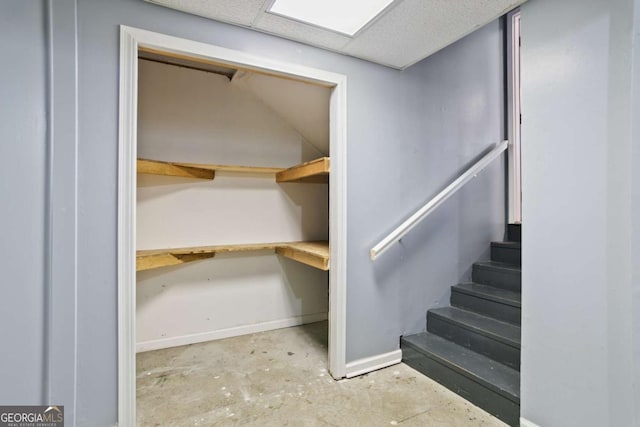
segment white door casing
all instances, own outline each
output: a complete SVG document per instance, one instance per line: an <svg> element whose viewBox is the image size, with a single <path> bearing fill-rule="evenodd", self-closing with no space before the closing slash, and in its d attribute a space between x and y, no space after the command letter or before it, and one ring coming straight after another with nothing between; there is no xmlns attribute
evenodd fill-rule
<svg viewBox="0 0 640 427"><path fill-rule="evenodd" d="M508 159L508 215L509 223L522 223L521 206L522 202L521 165L521 143L520 139L521 131L520 73L520 12L517 10L507 15L507 86L508 94L507 98L508 118L508 138L509 142Z"/></svg>
<svg viewBox="0 0 640 427"><path fill-rule="evenodd" d="M309 67L277 61L242 52L126 26L120 26L120 82L118 198L118 426L134 426L136 422L136 366L135 362L136 296L136 189L138 48L142 47L219 62L228 66L299 80L331 88L330 109L330 151L331 159L329 215L330 268L329 279L329 371L335 379L346 377L346 217L346 163L347 143L346 76Z"/></svg>

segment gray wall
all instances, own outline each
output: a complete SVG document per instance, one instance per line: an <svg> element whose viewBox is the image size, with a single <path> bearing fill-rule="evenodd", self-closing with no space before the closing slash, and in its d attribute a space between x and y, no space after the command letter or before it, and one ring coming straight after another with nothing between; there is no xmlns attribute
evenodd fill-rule
<svg viewBox="0 0 640 427"><path fill-rule="evenodd" d="M630 107L637 102L638 71L633 72L633 33L637 39L638 20L634 18L634 0L535 0L522 6L523 216L524 223L523 255L522 417L543 426L637 426L638 391L632 372L638 373L638 270L637 231L640 219L637 194L638 158L637 112ZM637 119L633 129L632 111Z"/></svg>
<svg viewBox="0 0 640 427"><path fill-rule="evenodd" d="M47 66L46 17L44 1L0 3L0 56L4 59L0 71L0 155L3 164L0 170L0 221L2 228L0 235L0 257L2 264L0 311L0 341L2 345L0 369L0 403L5 404L39 404L43 399L43 380L45 373L45 270L47 263L45 259L47 213L45 209L46 191L45 176L47 168L47 124L46 109L47 81L45 71Z"/></svg>
<svg viewBox="0 0 640 427"><path fill-rule="evenodd" d="M68 377L49 381L61 388L50 392L49 400L66 405L68 415L75 408L77 425L112 426L117 418L117 302L116 267L118 91L118 25L125 24L348 75L348 288L347 361L396 350L400 335L424 330L426 308L447 304L450 286L467 275L472 262L488 255L488 241L501 237L504 221L504 193L503 164L496 163L375 264L368 259L369 249L398 223L460 173L463 167L503 136L503 95L502 30L497 21L406 71L401 72L274 37L166 9L137 0L78 0L52 0L51 20L55 69L52 79L54 129L64 129L72 133L52 137L53 149L61 155L54 157L52 210L61 214L53 217L53 246L64 248L53 253L54 281L51 292L51 317L61 316L52 326L51 336L56 338L49 359L53 372L66 372ZM34 268L31 258L16 258L16 274L36 274L29 282L42 298L42 267ZM78 133L75 137L75 85L61 78L70 75L74 82L77 59ZM42 331L23 329L22 341L42 342ZM31 230L24 215L15 220L42 241L43 228ZM40 198L25 203L36 216L45 209ZM20 372L32 368L26 359L16 358L13 369ZM37 192L44 192L43 174L30 176ZM41 80L45 70L40 62L33 70L33 81ZM20 115L11 124L29 125L28 115ZM32 6L16 1L12 5L24 13ZM23 197L17 187L7 189L9 197ZM30 19L29 24L42 34L41 21ZM65 57L75 46L76 11L78 52ZM29 107L28 114L42 110L42 103ZM25 157L27 147L11 147ZM78 238L64 239L64 229ZM17 313L6 320L13 323L20 318ZM12 363L3 353L2 364ZM2 129L9 123L1 116ZM24 229L15 235L24 238ZM4 1L2 15L9 6Z"/></svg>
<svg viewBox="0 0 640 427"><path fill-rule="evenodd" d="M448 305L449 287L468 275L472 262L488 257L489 241L500 239L505 225L503 163L499 160L406 237L372 264L367 253L389 231L456 177L492 144L504 139L502 30L500 22L494 22L484 28L397 75L393 80L379 83L370 80L368 75L350 75L349 84L368 94L371 99L360 102L358 94L350 94L349 173L349 208L348 361L391 350L398 344L398 336L425 330L426 308ZM384 108L375 107L384 102Z"/></svg>

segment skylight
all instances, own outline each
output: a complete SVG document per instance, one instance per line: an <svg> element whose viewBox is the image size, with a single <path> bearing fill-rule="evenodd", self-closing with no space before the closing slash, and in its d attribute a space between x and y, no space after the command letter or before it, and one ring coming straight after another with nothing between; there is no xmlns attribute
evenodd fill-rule
<svg viewBox="0 0 640 427"><path fill-rule="evenodd" d="M356 33L388 6L394 0L275 0L269 11L279 15L352 36Z"/></svg>

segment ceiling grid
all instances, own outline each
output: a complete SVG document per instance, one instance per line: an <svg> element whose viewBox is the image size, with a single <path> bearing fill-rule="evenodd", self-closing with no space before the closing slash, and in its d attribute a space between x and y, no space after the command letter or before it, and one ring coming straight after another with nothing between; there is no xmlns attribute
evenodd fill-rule
<svg viewBox="0 0 640 427"><path fill-rule="evenodd" d="M273 0L145 0L145 1L220 21L249 28L355 57L397 69L404 69L432 54L517 7L527 0L395 0L379 15L366 25L352 37L268 12Z"/></svg>

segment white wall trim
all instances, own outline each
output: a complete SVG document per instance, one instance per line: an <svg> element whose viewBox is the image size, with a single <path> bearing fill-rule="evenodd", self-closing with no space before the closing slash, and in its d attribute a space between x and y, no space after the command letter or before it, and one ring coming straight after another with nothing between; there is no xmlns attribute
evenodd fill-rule
<svg viewBox="0 0 640 427"><path fill-rule="evenodd" d="M521 127L520 120L521 113L520 102L520 13L518 9L507 14L507 44L506 48L507 74L507 113L509 147L508 154L508 223L522 223L522 213L521 209L522 201L521 191L522 187L521 178L521 144L520 131Z"/></svg>
<svg viewBox="0 0 640 427"><path fill-rule="evenodd" d="M329 290L329 330L328 359L329 371L335 379L345 378L346 374L346 324L347 272L347 77L341 75L334 81L335 85L332 91L330 99L330 148L331 164L329 202L329 232L330 254Z"/></svg>
<svg viewBox="0 0 640 427"><path fill-rule="evenodd" d="M137 56L138 42L133 35L121 26L120 37L120 82L119 105L119 151L118 174L118 256L117 260L118 278L118 426L134 426L136 422L136 362L135 358L136 274L135 266L136 236L136 178L137 138Z"/></svg>
<svg viewBox="0 0 640 427"><path fill-rule="evenodd" d="M346 365L346 377L350 378L368 373L380 369L400 363L402 359L402 351L400 349L394 351L356 360L347 364Z"/></svg>
<svg viewBox="0 0 640 427"><path fill-rule="evenodd" d="M136 353L191 344L250 334L318 322L327 320L328 316L326 312L320 313L297 316L283 319L252 324L206 332L180 336L140 342L136 344Z"/></svg>
<svg viewBox="0 0 640 427"><path fill-rule="evenodd" d="M120 426L135 426L135 347L136 310L135 247L136 156L137 142L137 49L141 46L213 60L242 68L264 73L288 77L332 88L330 107L330 153L331 157L330 192L330 244L331 268L329 276L329 371L335 379L346 377L346 309L347 199L346 169L347 141L347 77L343 75L304 66L282 62L242 52L126 26L120 26L120 111L119 134L118 208L118 417Z"/></svg>
<svg viewBox="0 0 640 427"><path fill-rule="evenodd" d="M520 419L520 427L540 427L540 426L522 417Z"/></svg>

